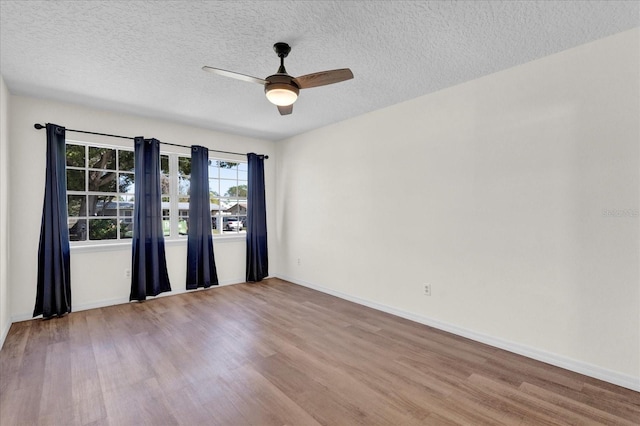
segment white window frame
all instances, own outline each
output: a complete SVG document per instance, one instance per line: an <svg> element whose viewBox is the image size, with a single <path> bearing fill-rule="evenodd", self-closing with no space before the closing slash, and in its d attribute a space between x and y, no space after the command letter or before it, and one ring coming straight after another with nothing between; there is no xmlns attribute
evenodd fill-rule
<svg viewBox="0 0 640 426"><path fill-rule="evenodd" d="M118 173L122 172L134 174L134 172L129 170L120 170L119 165L119 157L117 154L115 159L116 167L113 169L104 169L109 172L116 173L116 192L105 192L89 191L88 185L87 174L94 170L100 169L89 168L88 160L88 156L90 148L107 149L114 149L116 152L121 151L133 152L133 148L124 146L114 145L76 140L67 140L65 145L74 145L84 147L85 153L85 163L84 167L74 166L66 166L65 175L67 170L83 170L85 173L85 187L83 191L67 189L65 196L65 202L68 202L68 196L85 196L88 201L90 196L99 196L116 197L116 216L105 216L100 218L116 220L116 239L93 240L89 239L89 221L92 219L88 212L88 207L84 216L69 216L68 220L76 217L80 220L86 220L87 235L85 240L75 241L70 241L70 246L106 245L130 243L131 238L120 238L120 220L126 216L120 214L120 197L133 196L133 192L120 192L119 185Z"/></svg>
<svg viewBox="0 0 640 426"><path fill-rule="evenodd" d="M225 213L220 209L215 217L217 229L214 232L214 238L246 238L246 226L242 230L228 231L224 231L224 217L243 217L246 219L247 213L243 214ZM239 167L236 171L235 185L231 185L237 187L242 184L248 185L248 162L246 158L241 160L217 157L209 155L209 163L218 162L244 164L247 176L246 180L240 178L241 171ZM223 194L218 194L219 201L224 200L234 200L248 204L248 197L235 197L227 196ZM212 180L225 181L233 181L234 179L218 176L213 178L210 174L209 178L210 186ZM220 192L220 182L218 187L215 192ZM223 205L221 201L218 206L222 209ZM228 207L234 206L232 202ZM210 187L210 192L214 189Z"/></svg>
<svg viewBox="0 0 640 426"><path fill-rule="evenodd" d="M190 158L190 154L170 151L161 151L160 156L168 156L169 162L169 204L170 234L164 236L166 242L170 244L175 243L186 243L187 235L179 235L179 199L178 160L180 156ZM118 209L117 217L108 216L104 219L116 219L117 227L117 239L90 240L88 234L86 240L76 241L70 241L71 248L93 247L106 249L120 245L131 245L132 238L121 238L120 233L119 221L122 217ZM71 169L82 170L89 172L87 155L90 147L120 150L133 152L134 148L130 146L67 139L66 144L85 146L85 168L68 166L67 170ZM102 195L118 197L122 195L133 195L133 193L119 193L118 179L116 179L116 193L105 193L89 192L85 178L85 191L67 190L65 201L69 195L82 195L87 197L91 195ZM213 229L215 240L244 240L246 236L246 230L238 232L227 232L215 233ZM242 160L209 156L209 161L216 161L247 164L246 158ZM112 172L119 173L119 159L116 154L116 168ZM236 186L246 182L236 177ZM219 212L216 218L223 222L223 215ZM79 218L89 219L88 214ZM224 199L230 198L220 195ZM163 197L168 196L163 193ZM128 173L132 171L123 171Z"/></svg>

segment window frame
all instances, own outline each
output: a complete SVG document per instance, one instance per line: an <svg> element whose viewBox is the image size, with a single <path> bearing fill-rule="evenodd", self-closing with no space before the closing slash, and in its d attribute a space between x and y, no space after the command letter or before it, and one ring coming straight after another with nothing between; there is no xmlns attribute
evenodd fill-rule
<svg viewBox="0 0 640 426"><path fill-rule="evenodd" d="M68 139L65 142L65 178L68 178L67 171L72 170L80 170L84 171L84 190L71 189L67 189L65 196L65 200L67 204L67 222L70 228L70 220L77 219L76 223L83 220L86 220L86 239L82 240L69 240L71 246L106 245L119 244L131 241L131 238L121 238L121 220L128 218L132 218L132 214L128 216L120 213L121 209L120 203L128 201L120 199L122 197L134 197L134 192L121 192L119 184L119 173L126 173L136 176L133 170L120 170L120 159L119 152L124 151L134 153L133 147L114 145L96 142L90 142ZM115 215L94 216L89 216L88 205L85 206L85 214L75 216L69 215L69 196L75 196L84 197L88 201L92 196L101 197L112 197L116 199L110 203L116 203L116 211ZM106 172L116 174L115 185L115 192L101 191L90 191L89 184L88 174L92 172ZM107 220L114 220L116 224L116 238L104 239L90 239L89 222L97 220L96 218ZM107 168L103 169L90 167L89 160L90 148L115 150L114 169ZM66 165L67 160L66 155L68 145L80 146L84 148L84 167ZM130 210L133 212L133 205Z"/></svg>
<svg viewBox="0 0 640 426"><path fill-rule="evenodd" d="M169 222L170 234L164 236L166 244L187 243L187 235L179 235L180 212L179 207L179 169L178 165L180 157L191 158L190 153L161 150L159 156L167 156L169 161L169 194L162 194L163 200L169 196ZM115 216L105 216L104 219L112 219L116 221L116 239L106 239L90 240L88 234L86 240L69 241L72 249L84 248L89 249L109 249L124 245L131 245L132 238L121 238L120 221L126 216L120 214L119 205ZM90 171L88 155L91 147L96 148L112 149L116 151L116 156L114 173L131 173L135 175L134 171L124 170L119 170L119 151L135 152L133 146L105 143L74 139L66 139L65 144L65 154L67 144L83 146L85 150L85 167L66 166L66 170L70 169ZM241 231L214 232L213 225L214 216L217 220L225 216L242 216L246 218L246 214L223 214L220 209L217 214L212 216L212 234L217 241L246 240L246 227ZM127 196L135 197L134 192L120 192L118 175L116 175L116 192L110 193L94 192L89 190L88 179L85 175L85 191L67 190L65 199L68 204L69 195L78 195L87 197L91 195L104 196L114 196L118 202L121 196ZM209 164L216 162L244 164L248 169L248 163L246 157L240 160L221 157L216 157L209 155ZM91 217L86 211L84 216L68 216L67 223L73 218L80 220L87 219L87 226ZM220 196L219 199L234 199L247 202L247 198ZM238 178L238 173L236 173L235 186L249 182ZM218 205L222 209L222 202Z"/></svg>
<svg viewBox="0 0 640 426"><path fill-rule="evenodd" d="M218 181L218 186L216 190L219 208L218 212L214 217L212 214L212 220L215 220L216 228L213 234L216 238L246 238L246 221L247 215L246 211L243 213L225 213L224 211L236 205L240 206L243 202L245 209L248 205L248 194L243 197L238 195L232 196L219 193L223 187L223 182L235 182L227 187L230 188L234 187L239 188L242 184L246 185L248 190L248 161L246 158L242 160L233 160L225 158L221 158L209 155L209 172L211 172L211 167L218 168L218 175L214 178L209 173L209 192L213 190L211 186L211 181ZM244 170L240 167L235 168L235 178L230 178L226 172L226 176L222 176L221 170L231 170L231 168L220 167L220 163L234 163L238 166L244 163ZM224 230L225 218L236 218L244 224L241 231L238 226L235 230ZM247 176L244 180L240 178L242 172ZM223 210L223 201L227 204ZM217 162L218 166L211 166Z"/></svg>

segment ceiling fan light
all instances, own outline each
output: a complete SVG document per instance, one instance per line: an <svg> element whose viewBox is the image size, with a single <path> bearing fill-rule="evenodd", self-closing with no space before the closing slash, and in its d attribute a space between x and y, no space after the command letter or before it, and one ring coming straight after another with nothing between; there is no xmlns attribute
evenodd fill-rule
<svg viewBox="0 0 640 426"><path fill-rule="evenodd" d="M265 91L267 99L272 103L278 106L288 106L293 104L297 99L299 90L295 87L288 84L279 84L271 84L265 87Z"/></svg>

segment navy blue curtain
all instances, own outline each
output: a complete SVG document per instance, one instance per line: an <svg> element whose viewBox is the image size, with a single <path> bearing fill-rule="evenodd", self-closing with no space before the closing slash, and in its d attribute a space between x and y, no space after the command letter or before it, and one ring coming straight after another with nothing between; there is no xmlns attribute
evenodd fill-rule
<svg viewBox="0 0 640 426"><path fill-rule="evenodd" d="M248 195L246 243L246 282L257 282L268 276L267 226L266 219L265 189L264 176L264 156L253 153L247 154L248 160Z"/></svg>
<svg viewBox="0 0 640 426"><path fill-rule="evenodd" d="M161 189L160 184L160 160L159 141L155 139L145 139L141 137L136 137L134 154L135 160L134 208L132 250L132 276L130 300L144 301L147 296L155 296L163 292L171 290L167 269L162 222Z"/></svg>
<svg viewBox="0 0 640 426"><path fill-rule="evenodd" d="M52 124L46 124L47 138L46 174L44 202L38 253L37 295L33 316L43 315L43 319L55 316L61 316L71 311L70 264L70 250L67 217L66 184L66 171L65 128Z"/></svg>
<svg viewBox="0 0 640 426"><path fill-rule="evenodd" d="M210 201L208 167L208 149L201 146L191 146L191 170L189 216L188 233L186 289L194 289L201 287L208 288L212 285L217 285L218 281L212 242L212 225Z"/></svg>

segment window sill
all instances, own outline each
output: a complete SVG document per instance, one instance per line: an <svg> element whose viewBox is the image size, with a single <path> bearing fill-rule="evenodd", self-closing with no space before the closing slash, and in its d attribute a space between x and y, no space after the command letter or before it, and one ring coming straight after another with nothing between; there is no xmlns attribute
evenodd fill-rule
<svg viewBox="0 0 640 426"><path fill-rule="evenodd" d="M220 235L213 235L213 241L214 245L221 243L240 242L246 242L246 234L231 235L227 234L222 236ZM187 245L187 239L185 236L184 238L172 239L165 239L165 245Z"/></svg>
<svg viewBox="0 0 640 426"><path fill-rule="evenodd" d="M131 250L131 241L112 243L106 243L102 244L96 243L70 244L70 248L71 252L77 252L81 253L86 252L99 252L110 251Z"/></svg>
<svg viewBox="0 0 640 426"><path fill-rule="evenodd" d="M213 239L214 244L220 243L239 242L245 242L246 240L246 234L240 234L236 235L214 236Z"/></svg>
<svg viewBox="0 0 640 426"><path fill-rule="evenodd" d="M70 248L71 252L76 252L80 253L89 252L101 252L112 251L131 250L131 240L116 242L112 242L101 244L98 243L70 244ZM234 235L214 236L213 240L214 245L226 243L231 243L246 242L246 234L240 234L238 235ZM165 239L165 246L187 246L187 238L186 238L172 239Z"/></svg>

